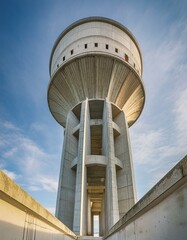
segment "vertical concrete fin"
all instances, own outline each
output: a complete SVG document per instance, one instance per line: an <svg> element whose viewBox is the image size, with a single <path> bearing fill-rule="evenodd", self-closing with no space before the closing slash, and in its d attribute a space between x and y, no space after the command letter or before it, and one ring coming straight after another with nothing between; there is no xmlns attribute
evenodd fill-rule
<svg viewBox="0 0 187 240"><path fill-rule="evenodd" d="M73 228L73 213L72 209L74 208L75 190L75 182L76 178L75 175L75 171L71 169L71 164L74 158L76 158L77 154L78 145L78 141L72 134L73 128L78 125L79 121L72 111L70 111L67 118L67 122L65 132L63 150L62 154L61 163L59 182L57 201L56 210L56 217L59 219L65 224L72 230Z"/></svg>
<svg viewBox="0 0 187 240"><path fill-rule="evenodd" d="M110 229L119 219L118 198L117 190L116 173L116 168L114 160L114 142L113 135L112 120L112 116L111 103L106 99L105 101L103 115L103 154L106 155L107 159L106 178L106 193L105 202L106 208L105 206L106 220L106 231Z"/></svg>
<svg viewBox="0 0 187 240"><path fill-rule="evenodd" d="M76 181L75 200L74 215L73 230L76 234L81 236L87 234L87 170L85 164L86 159L86 155L90 154L90 135L89 114L89 110L88 101L87 99L82 103L81 112L80 125L79 136L78 157L77 164Z"/></svg>
<svg viewBox="0 0 187 240"><path fill-rule="evenodd" d="M115 137L114 143L115 151L115 157L121 161L123 166L123 168L117 170L117 185L118 192L119 214L121 218L135 203L136 198L135 183L133 169L131 151L129 137L128 127L126 121L125 115L123 111L121 111L113 120L116 125L120 128L120 133L119 135Z"/></svg>

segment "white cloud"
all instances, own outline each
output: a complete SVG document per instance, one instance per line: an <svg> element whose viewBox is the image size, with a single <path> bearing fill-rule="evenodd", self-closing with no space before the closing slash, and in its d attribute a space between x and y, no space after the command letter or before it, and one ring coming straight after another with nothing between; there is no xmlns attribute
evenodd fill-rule
<svg viewBox="0 0 187 240"><path fill-rule="evenodd" d="M155 113L157 111L161 111L161 108L164 108L163 115L168 115L167 121L165 124L162 117L159 122L152 122L148 119L144 120L140 119L140 121L130 130L131 136L131 140L133 152L133 158L135 165L136 176L138 180L137 183L144 182L144 189L143 193L141 185L137 187L138 191L138 196L141 196L153 186L157 182L179 161L186 155L187 151L186 145L187 141L187 113L186 109L187 103L187 88L183 87L183 89L176 89L176 93L172 95L170 109L165 108L165 105L160 106L160 109L155 109Z"/></svg>
<svg viewBox="0 0 187 240"><path fill-rule="evenodd" d="M35 176L34 178L30 179L30 182L32 182L32 185L28 186L28 189L33 192L40 191L44 190L50 192L56 192L57 190L58 184L58 180L50 176L44 175L46 176Z"/></svg>
<svg viewBox="0 0 187 240"><path fill-rule="evenodd" d="M4 128L11 130L18 131L20 131L20 129L18 128L12 123L8 121L4 121L0 123L2 124Z"/></svg>
<svg viewBox="0 0 187 240"><path fill-rule="evenodd" d="M19 178L21 176L19 175L18 175L15 173L11 171L4 169L1 170L7 175L7 176L13 180L15 180Z"/></svg>
<svg viewBox="0 0 187 240"><path fill-rule="evenodd" d="M33 184L28 186L29 191L33 192L40 191L44 190L48 192L56 192L57 190L58 184L58 180L53 177L45 175L46 176L35 176L34 178L30 179L30 183L31 181L32 183Z"/></svg>
<svg viewBox="0 0 187 240"><path fill-rule="evenodd" d="M149 129L145 126L141 125L139 125L140 129L137 128L132 130L132 142L133 144L136 148L134 152L134 159L136 159L137 164L145 165L149 163L149 164L154 165L155 163L155 161L154 161L158 156L158 147L163 140L164 134L163 135L163 130L159 129L160 130Z"/></svg>
<svg viewBox="0 0 187 240"><path fill-rule="evenodd" d="M147 96L147 100L160 102L160 98L165 101L173 95L173 90L183 83L185 79L186 57L187 46L186 43L187 30L186 26L187 22L179 20L171 24L166 33L158 44L153 38L148 38L150 42L152 39L152 47L145 43L144 42L145 53L143 58L145 65L144 77ZM148 102L145 103L149 106Z"/></svg>
<svg viewBox="0 0 187 240"><path fill-rule="evenodd" d="M32 123L30 127L32 128L30 129L37 131L38 132L42 132L46 131L46 129L44 125L45 124L38 123L40 122L34 122L36 123Z"/></svg>
<svg viewBox="0 0 187 240"><path fill-rule="evenodd" d="M155 45L151 46L148 44L144 46L145 50L144 60L145 64L145 73L144 77L147 96L145 107L142 116L130 130L133 153L133 157L135 164L135 168L145 173L152 183L165 173L186 154L187 132L187 113L186 109L187 103L187 84L186 80L187 62L187 48L186 41L187 31L186 22L180 19L172 23L167 30L167 35L165 34L157 46L157 41L151 38L149 39ZM142 180L145 176L141 176Z"/></svg>
<svg viewBox="0 0 187 240"><path fill-rule="evenodd" d="M37 186L31 186L33 185L29 186L28 185L28 189L32 192L39 191L41 190L41 188Z"/></svg>
<svg viewBox="0 0 187 240"><path fill-rule="evenodd" d="M180 59L181 58L181 54L183 51L183 45L180 41L176 42L167 39L167 40L162 43L158 48L154 49L151 50L148 55L148 58L152 64L150 64L151 68L148 70L151 71L154 73L154 77L156 81L155 84L159 84L162 85L166 82L165 81L169 80L166 74L170 74L174 71L171 72L172 69ZM156 73L156 78L155 76Z"/></svg>
<svg viewBox="0 0 187 240"><path fill-rule="evenodd" d="M48 191L53 192L57 191L58 184L58 180L53 178L46 177L42 176L44 177L40 177L39 176L38 181L41 185L44 190Z"/></svg>
<svg viewBox="0 0 187 240"><path fill-rule="evenodd" d="M4 136L0 136L0 147L4 147L7 143L7 141L2 137Z"/></svg>
<svg viewBox="0 0 187 240"><path fill-rule="evenodd" d="M17 147L14 147L4 153L3 156L4 158L8 158L13 156L17 151Z"/></svg>
<svg viewBox="0 0 187 240"><path fill-rule="evenodd" d="M47 158L49 157L47 153L46 153L34 142L30 139L27 138L23 136L20 136L19 141L19 149L20 153L19 156L19 160L23 164L23 168L27 173L31 173L30 172L37 174L36 173L41 170L42 166L45 162L45 158Z"/></svg>
<svg viewBox="0 0 187 240"><path fill-rule="evenodd" d="M56 169L58 168L58 164L51 164L55 160L59 162L60 160L59 156L43 150L39 144L35 141L28 137L18 128L9 122L9 124L1 122L0 125L0 136L5 140L6 144L0 146L1 159L4 164L2 165L8 175L14 180L19 180L19 184L23 185L25 189L34 192L40 191L57 192L58 178L56 174ZM14 167L16 172L20 172L22 178L18 178L18 176L12 172L8 170L9 165ZM8 128L4 129L5 124Z"/></svg>

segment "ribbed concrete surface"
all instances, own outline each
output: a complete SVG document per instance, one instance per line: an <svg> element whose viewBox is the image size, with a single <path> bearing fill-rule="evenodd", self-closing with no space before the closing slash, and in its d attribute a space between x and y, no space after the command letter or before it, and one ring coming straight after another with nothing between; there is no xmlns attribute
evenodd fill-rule
<svg viewBox="0 0 187 240"><path fill-rule="evenodd" d="M55 119L63 126L65 127L67 115L68 111L72 109L76 105L87 98L90 99L103 99L107 98L121 109L124 109L128 125L131 126L137 119L141 113L145 100L145 96L143 84L141 78L138 74L129 64L122 60L111 56L96 54L92 55L88 54L81 57L78 57L65 63L56 73L52 78L49 86L48 95L48 101L50 110Z"/></svg>

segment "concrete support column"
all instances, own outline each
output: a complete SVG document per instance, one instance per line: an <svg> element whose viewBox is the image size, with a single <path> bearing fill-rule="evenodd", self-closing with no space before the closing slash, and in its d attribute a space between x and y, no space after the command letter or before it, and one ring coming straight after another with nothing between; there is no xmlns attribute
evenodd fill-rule
<svg viewBox="0 0 187 240"><path fill-rule="evenodd" d="M100 222L101 226L100 231L100 236L104 236L105 222L105 193L103 193L102 206L102 208L100 216Z"/></svg>
<svg viewBox="0 0 187 240"><path fill-rule="evenodd" d="M112 114L111 103L106 99L105 101L103 115L104 122L103 125L103 154L107 157L106 178L106 193L105 200L106 206L105 210L106 216L106 231L110 229L119 219L118 198L117 188L116 173L116 168L114 159L115 155L114 150L114 140L113 135L112 118Z"/></svg>
<svg viewBox="0 0 187 240"><path fill-rule="evenodd" d="M73 212L75 197L75 186L76 178L75 173L76 172L71 169L71 165L72 161L76 158L78 151L78 141L72 134L73 128L77 126L80 123L71 110L68 114L64 138L64 142L62 155L60 172L59 183L57 200L56 209L56 214L55 212L56 217L72 230L73 230L73 220L74 212Z"/></svg>
<svg viewBox="0 0 187 240"><path fill-rule="evenodd" d="M74 214L73 229L74 233L80 236L88 235L87 234L87 174L86 170L87 170L85 165L86 157L90 152L90 139L89 110L88 101L87 99L82 103L81 112L80 124L79 137L78 154L77 161L76 180L75 199Z"/></svg>
<svg viewBox="0 0 187 240"><path fill-rule="evenodd" d="M94 233L94 223L93 218L94 220L94 215L92 211L91 218L91 222L92 230L92 234L91 234L93 237Z"/></svg>
<svg viewBox="0 0 187 240"><path fill-rule="evenodd" d="M129 130L126 119L125 114L125 112L123 112L125 123L126 129L125 127L126 131L126 134L128 147L129 153L129 157L130 161L129 159L130 167L129 172L130 172L132 181L132 185L131 188L132 186L133 197L132 197L133 199L130 208L137 202L137 197L136 186L135 182L134 169L132 158L131 144L130 141Z"/></svg>
<svg viewBox="0 0 187 240"><path fill-rule="evenodd" d="M102 220L101 222L102 217L102 213L100 211L99 218L99 236L102 236Z"/></svg>
<svg viewBox="0 0 187 240"><path fill-rule="evenodd" d="M135 180L133 172L133 169L132 160L130 142L129 137L128 126L126 122L126 119L125 114L123 111L117 115L114 120L114 121L118 126L120 129L120 135L115 138L114 146L115 146L116 151L115 153L117 158L122 162L123 166L123 168L117 171L117 182L118 192L119 210L119 214L121 218L135 203L136 199Z"/></svg>
<svg viewBox="0 0 187 240"><path fill-rule="evenodd" d="M91 202L89 194L88 196L88 222L87 220L88 224L88 236L91 236L92 234L92 226L91 223L92 225L92 221L91 217L92 219L91 212Z"/></svg>

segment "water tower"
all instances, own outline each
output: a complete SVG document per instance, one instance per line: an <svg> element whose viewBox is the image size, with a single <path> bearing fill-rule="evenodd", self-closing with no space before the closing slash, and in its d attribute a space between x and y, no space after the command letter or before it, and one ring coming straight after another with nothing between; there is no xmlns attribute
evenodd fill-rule
<svg viewBox="0 0 187 240"><path fill-rule="evenodd" d="M57 39L52 50L50 61L50 82L48 90L48 102L50 111L56 120L64 129L64 141L60 172L56 212L58 218L78 235L93 235L93 216L99 216L99 234L102 236L106 230L110 229L135 203L136 197L128 129L137 120L141 113L144 105L145 95L142 79L142 58L139 46L135 38L127 28L113 20L100 17L91 17L77 21L65 29Z"/></svg>

